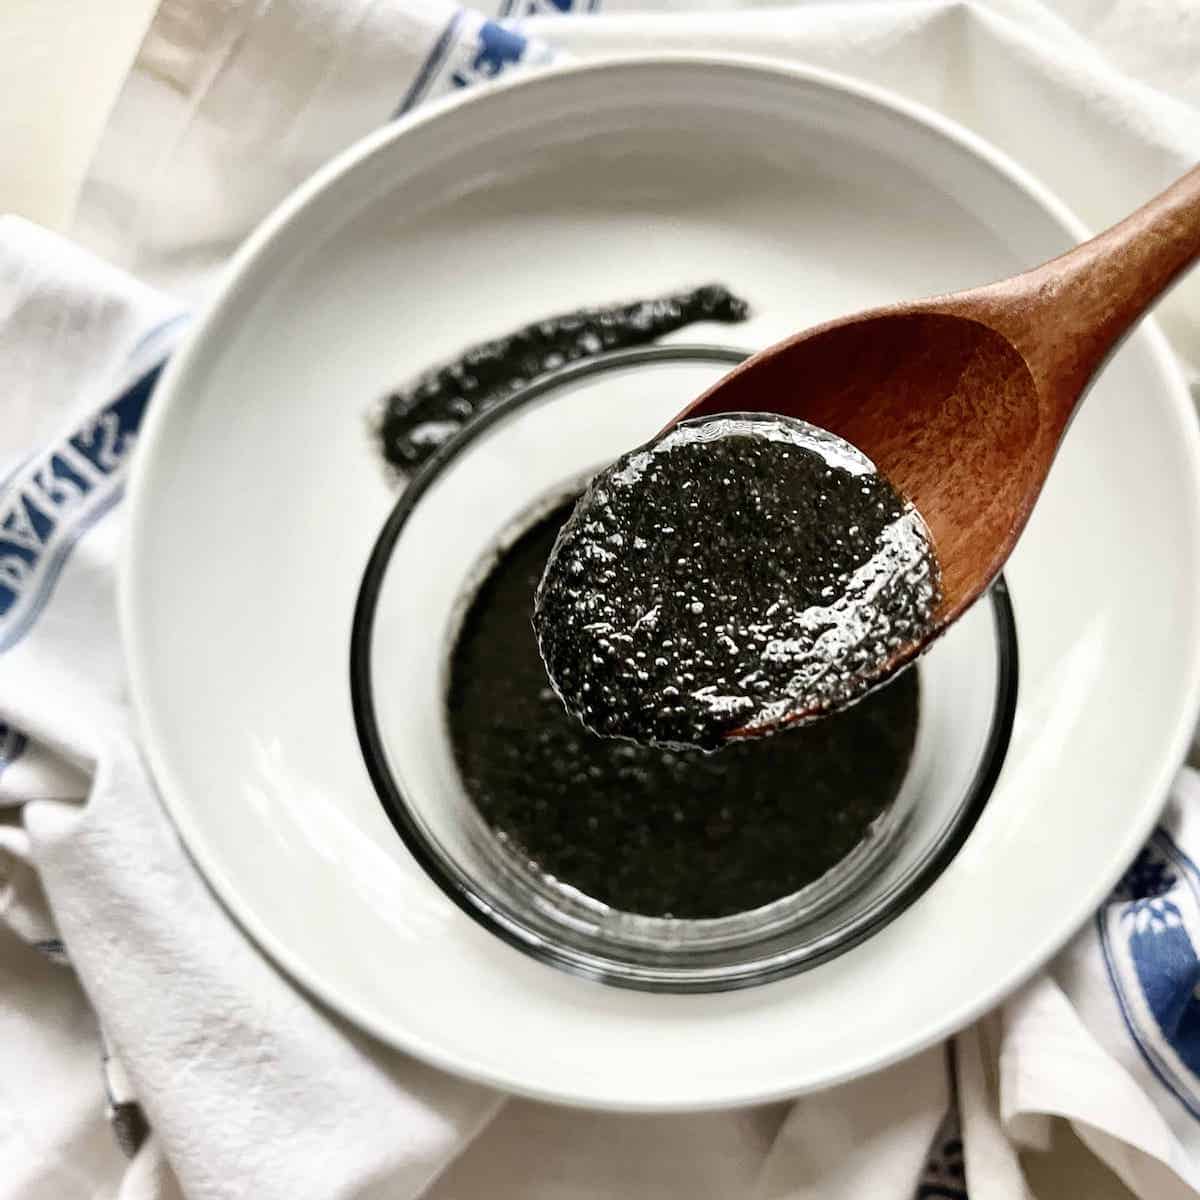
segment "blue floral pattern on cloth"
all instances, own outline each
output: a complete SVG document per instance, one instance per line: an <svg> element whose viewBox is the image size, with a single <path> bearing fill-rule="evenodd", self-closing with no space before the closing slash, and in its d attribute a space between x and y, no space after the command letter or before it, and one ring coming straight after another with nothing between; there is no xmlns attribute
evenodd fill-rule
<svg viewBox="0 0 1200 1200"><path fill-rule="evenodd" d="M19 641L44 606L59 572L76 539L117 501L137 429L161 368L156 366L63 438L25 461L0 490L0 651Z"/></svg>
<svg viewBox="0 0 1200 1200"><path fill-rule="evenodd" d="M1127 871L1096 918L1105 964L1125 1025L1149 1069L1193 1116L1200 1116L1200 964L1190 929L1200 929L1200 871L1163 828L1158 829Z"/></svg>
<svg viewBox="0 0 1200 1200"><path fill-rule="evenodd" d="M0 721L0 774L24 752L28 741L20 731Z"/></svg>
<svg viewBox="0 0 1200 1200"><path fill-rule="evenodd" d="M468 62L461 63L452 73L451 79L455 87L465 87L482 80L494 78L507 68L522 62L529 49L529 41L523 34L492 21L487 21L479 26Z"/></svg>
<svg viewBox="0 0 1200 1200"><path fill-rule="evenodd" d="M953 1101L935 1136L913 1200L968 1200L965 1172L964 1149L960 1129L957 1101Z"/></svg>
<svg viewBox="0 0 1200 1200"><path fill-rule="evenodd" d="M493 79L516 66L536 66L552 62L555 56L550 46L523 33L514 20L537 14L594 11L599 7L598 0L508 0L501 7L498 20L486 19L476 11L465 9L457 11L433 46L395 114L402 115L424 101L451 90L469 87Z"/></svg>
<svg viewBox="0 0 1200 1200"><path fill-rule="evenodd" d="M532 16L594 12L600 9L600 0L502 0L498 15L502 19L519 19Z"/></svg>
<svg viewBox="0 0 1200 1200"><path fill-rule="evenodd" d="M177 316L153 328L132 352L124 384L106 402L18 464L0 484L0 653L21 641L50 598L59 575L77 540L120 500L137 433L168 353L182 330L184 319ZM0 769L5 765L5 742L0 734ZM10 745L7 761L16 757Z"/></svg>

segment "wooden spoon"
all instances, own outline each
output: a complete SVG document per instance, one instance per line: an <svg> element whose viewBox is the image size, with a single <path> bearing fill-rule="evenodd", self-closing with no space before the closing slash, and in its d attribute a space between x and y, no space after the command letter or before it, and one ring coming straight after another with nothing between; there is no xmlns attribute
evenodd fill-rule
<svg viewBox="0 0 1200 1200"><path fill-rule="evenodd" d="M929 636L898 651L875 678L882 680L920 653L982 594L1002 569L1032 511L1071 418L1108 356L1158 297L1200 254L1200 173L1199 166L1116 226L1037 269L988 286L840 318L781 342L748 359L682 412L676 420L730 412L773 412L795 417L832 431L861 449L923 516L933 536L941 568L943 594Z"/></svg>

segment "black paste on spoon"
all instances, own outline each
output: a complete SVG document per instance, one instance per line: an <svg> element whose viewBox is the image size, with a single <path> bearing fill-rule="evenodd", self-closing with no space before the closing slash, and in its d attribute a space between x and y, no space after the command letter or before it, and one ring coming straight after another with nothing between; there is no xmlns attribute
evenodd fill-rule
<svg viewBox="0 0 1200 1200"><path fill-rule="evenodd" d="M709 285L656 298L607 307L586 308L533 323L509 335L472 346L454 361L426 371L408 386L387 396L377 432L385 459L402 472L413 472L444 442L476 416L535 379L566 364L607 351L643 345L697 322L737 323L749 316L748 304L721 285Z"/></svg>
<svg viewBox="0 0 1200 1200"><path fill-rule="evenodd" d="M918 514L853 446L804 422L767 414L740 414L681 423L656 440L623 457L592 480L554 547L537 595L535 627L549 675L567 707L595 733L653 744L717 749L729 738L771 733L782 719L808 719L854 702L891 673L890 658L929 631L939 594L938 567L928 531Z"/></svg>
<svg viewBox="0 0 1200 1200"><path fill-rule="evenodd" d="M453 749L464 787L481 815L518 856L534 862L540 871L615 909L656 917L713 918L751 909L796 891L819 878L857 846L897 795L912 752L918 720L918 675L908 671L851 709L768 739L731 744L718 755L658 748L595 736L565 711L549 684L531 624L534 592L556 535L573 506L569 501L529 529L499 556L470 602L451 655L446 711Z"/></svg>

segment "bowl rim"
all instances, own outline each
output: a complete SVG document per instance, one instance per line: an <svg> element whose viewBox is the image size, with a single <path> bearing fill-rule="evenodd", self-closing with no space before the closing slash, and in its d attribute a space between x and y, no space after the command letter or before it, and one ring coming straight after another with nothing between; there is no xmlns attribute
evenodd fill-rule
<svg viewBox="0 0 1200 1200"><path fill-rule="evenodd" d="M845 916L812 947L777 951L762 965L716 966L645 964L632 969L611 956L551 942L499 896L491 896L424 832L389 764L376 713L372 668L375 616L393 555L407 524L443 473L493 428L529 407L570 391L580 381L612 371L673 362L741 363L749 353L718 345L673 343L597 354L542 375L468 421L430 456L408 481L379 532L362 575L354 609L349 650L349 689L358 744L372 785L388 819L421 869L460 910L490 933L538 961L603 984L651 992L713 993L757 986L801 973L848 951L896 919L928 890L962 848L985 808L1003 766L1011 738L1016 709L1020 655L1009 589L1001 575L989 590L996 655L996 678L987 736L970 782L953 815L905 872L868 905Z"/></svg>

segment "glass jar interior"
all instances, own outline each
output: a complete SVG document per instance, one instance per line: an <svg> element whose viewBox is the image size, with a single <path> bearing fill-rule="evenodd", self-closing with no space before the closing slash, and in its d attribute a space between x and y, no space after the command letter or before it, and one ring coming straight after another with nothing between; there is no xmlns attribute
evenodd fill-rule
<svg viewBox="0 0 1200 1200"><path fill-rule="evenodd" d="M593 360L536 385L483 418L442 452L406 490L382 535L364 581L355 628L352 669L354 701L367 762L386 809L410 848L434 878L467 912L507 940L555 965L627 986L674 990L710 990L755 984L812 964L856 942L911 903L945 865L978 815L1001 763L1015 696L1015 634L1003 587L965 616L920 663L921 709L913 755L899 794L870 836L832 871L800 891L746 912L714 919L682 920L618 912L550 879L499 840L478 814L462 786L445 724L447 657L473 585L497 551L603 464L652 435L742 356L729 350L663 347Z"/></svg>

